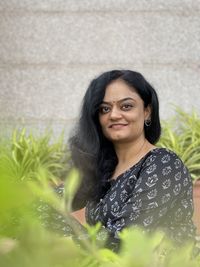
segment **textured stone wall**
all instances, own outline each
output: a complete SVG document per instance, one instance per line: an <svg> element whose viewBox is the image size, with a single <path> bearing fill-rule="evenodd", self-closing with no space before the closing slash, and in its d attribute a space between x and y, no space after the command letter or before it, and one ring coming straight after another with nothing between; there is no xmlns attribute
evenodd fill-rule
<svg viewBox="0 0 200 267"><path fill-rule="evenodd" d="M172 102L188 111L193 107L200 111L200 99L199 95L200 79L200 0L63 0L0 0L0 121L1 129L22 125L33 128L43 128L49 125L53 125L55 131L59 132L64 126L68 132L78 114L81 99L91 79L104 71L116 68L128 68L139 71L145 76L156 89L159 94L161 118L165 119L173 114Z"/></svg>

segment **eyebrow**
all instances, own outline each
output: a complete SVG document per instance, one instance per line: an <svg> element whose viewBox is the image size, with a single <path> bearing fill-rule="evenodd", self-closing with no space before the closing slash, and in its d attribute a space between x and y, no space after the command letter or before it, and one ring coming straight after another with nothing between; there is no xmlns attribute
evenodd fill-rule
<svg viewBox="0 0 200 267"><path fill-rule="evenodd" d="M119 103L127 100L131 100L135 101L136 100L130 97L126 97L128 98L124 98L117 101L110 101L112 102L102 101L101 105L102 104L106 104L110 105L114 102L115 102Z"/></svg>

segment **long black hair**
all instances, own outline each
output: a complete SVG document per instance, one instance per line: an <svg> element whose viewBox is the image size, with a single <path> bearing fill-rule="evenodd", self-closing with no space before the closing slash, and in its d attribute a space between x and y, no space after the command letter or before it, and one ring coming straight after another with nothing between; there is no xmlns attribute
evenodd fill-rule
<svg viewBox="0 0 200 267"><path fill-rule="evenodd" d="M100 126L98 117L99 113L99 107L103 100L106 88L111 82L118 79L122 80L135 90L141 97L144 103L144 107L151 106L151 123L148 127L144 125L145 138L154 145L158 140L160 136L161 130L159 115L159 104L157 94L154 89L140 73L128 70L113 70L104 73L92 80L84 96L79 120L69 141L72 159L73 163L79 170L82 176L82 182L73 202L73 208L78 209L84 207L88 199L99 200L109 187L108 179L112 174L116 166L118 161L113 145L103 134Z"/></svg>

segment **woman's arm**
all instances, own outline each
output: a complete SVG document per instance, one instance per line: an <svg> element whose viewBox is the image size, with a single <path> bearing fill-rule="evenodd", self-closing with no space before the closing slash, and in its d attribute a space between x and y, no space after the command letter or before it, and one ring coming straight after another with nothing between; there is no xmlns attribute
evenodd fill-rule
<svg viewBox="0 0 200 267"><path fill-rule="evenodd" d="M192 185L191 178L187 170L179 158L174 153L170 152L165 155L157 155L154 161L150 163L148 161L144 162L134 189L132 193L114 219L108 220L106 227L114 237L117 237L119 231L128 226L140 226L147 230L161 228L169 228L178 235L187 236L195 234L187 231L195 231L192 227L192 215L193 211L192 194Z"/></svg>

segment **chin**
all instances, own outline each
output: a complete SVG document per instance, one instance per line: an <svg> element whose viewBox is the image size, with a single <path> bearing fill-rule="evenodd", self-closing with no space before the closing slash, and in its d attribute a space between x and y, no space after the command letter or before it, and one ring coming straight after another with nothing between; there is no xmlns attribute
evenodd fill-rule
<svg viewBox="0 0 200 267"><path fill-rule="evenodd" d="M112 142L119 142L128 140L128 137L126 136L117 136L113 137L113 136L108 139Z"/></svg>

